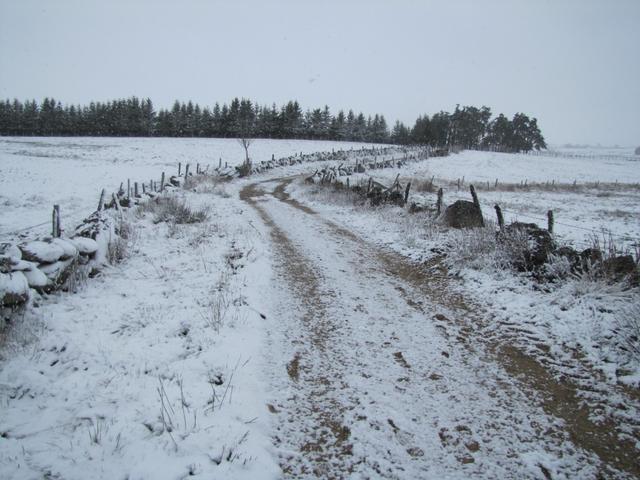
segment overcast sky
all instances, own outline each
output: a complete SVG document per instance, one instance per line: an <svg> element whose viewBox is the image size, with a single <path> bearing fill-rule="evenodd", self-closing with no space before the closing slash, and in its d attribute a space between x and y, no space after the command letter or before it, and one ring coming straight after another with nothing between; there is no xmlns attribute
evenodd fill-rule
<svg viewBox="0 0 640 480"><path fill-rule="evenodd" d="M133 96L150 97L157 107L169 107L175 99L195 101L205 106L243 96L267 105L297 98L304 109L329 105L332 111L351 108L368 114L383 113L390 125L397 119L411 125L419 114L455 109L455 104L486 105L510 116L519 110L536 117L548 142L640 146L640 0L420 1L313 1L95 0L0 0L0 98L37 99L52 96L63 103L79 103Z"/></svg>

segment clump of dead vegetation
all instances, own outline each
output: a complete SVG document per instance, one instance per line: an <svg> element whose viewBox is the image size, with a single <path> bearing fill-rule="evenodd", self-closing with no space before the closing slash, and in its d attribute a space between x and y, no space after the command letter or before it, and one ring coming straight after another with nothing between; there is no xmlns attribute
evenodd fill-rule
<svg viewBox="0 0 640 480"><path fill-rule="evenodd" d="M208 218L209 214L207 209L194 209L187 204L185 200L175 196L158 196L138 205L140 214L149 213L154 215L153 222L158 223L164 222L172 224L191 224L205 222Z"/></svg>

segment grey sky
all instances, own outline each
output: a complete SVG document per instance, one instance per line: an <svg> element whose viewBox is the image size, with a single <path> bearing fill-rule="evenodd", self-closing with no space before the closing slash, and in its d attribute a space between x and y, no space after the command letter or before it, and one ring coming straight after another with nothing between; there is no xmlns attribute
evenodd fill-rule
<svg viewBox="0 0 640 480"><path fill-rule="evenodd" d="M150 97L157 107L170 106L174 99L198 101L203 106L228 101L236 95L269 104L298 98L304 109L328 104L333 112L344 107L362 111L366 114L383 113L389 124L399 119L410 125L419 114L453 109L456 103L491 106L493 113L522 111L536 117L549 142L640 145L640 0L578 1L319 1L266 1L128 0L0 0L0 98L41 99L48 95L68 104L132 96Z"/></svg>

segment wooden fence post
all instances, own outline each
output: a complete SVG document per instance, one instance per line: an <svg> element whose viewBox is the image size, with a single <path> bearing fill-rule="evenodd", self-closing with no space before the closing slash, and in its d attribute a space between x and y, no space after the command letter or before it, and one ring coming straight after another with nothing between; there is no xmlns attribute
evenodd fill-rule
<svg viewBox="0 0 640 480"><path fill-rule="evenodd" d="M405 190L404 197L404 204L406 205L408 201L410 189L411 187L411 182L408 182Z"/></svg>
<svg viewBox="0 0 640 480"><path fill-rule="evenodd" d="M98 204L97 211L102 211L104 208L104 202L106 193L106 189L102 189Z"/></svg>
<svg viewBox="0 0 640 480"><path fill-rule="evenodd" d="M442 187L440 187L437 193L436 212L437 210L436 216L440 216L442 208L443 198L443 191Z"/></svg>
<svg viewBox="0 0 640 480"><path fill-rule="evenodd" d="M484 228L484 220L482 216L482 213L478 197L474 187L471 183L470 185L470 190L474 205L475 205L480 213L481 224Z"/></svg>
<svg viewBox="0 0 640 480"><path fill-rule="evenodd" d="M185 181L187 180L189 173L189 164L187 163L185 167Z"/></svg>
<svg viewBox="0 0 640 480"><path fill-rule="evenodd" d="M163 170L161 177L160 193L164 191L165 179L165 173ZM186 170L187 172L188 170L188 164ZM186 175L185 176L186 178Z"/></svg>
<svg viewBox="0 0 640 480"><path fill-rule="evenodd" d="M181 176L181 162L179 162L178 165L178 176Z"/></svg>
<svg viewBox="0 0 640 480"><path fill-rule="evenodd" d="M554 226L554 215L552 210L547 211L548 229L549 234L553 234Z"/></svg>
<svg viewBox="0 0 640 480"><path fill-rule="evenodd" d="M114 192L112 195L112 200L114 204L115 209L119 212L121 212L121 207L119 201L119 200L115 194Z"/></svg>
<svg viewBox="0 0 640 480"><path fill-rule="evenodd" d="M131 183L129 178L127 181L127 199L131 198L130 197L131 191Z"/></svg>
<svg viewBox="0 0 640 480"><path fill-rule="evenodd" d="M497 203L494 207L496 212L498 224L500 230L501 232L504 228L504 219L501 208Z"/></svg>
<svg viewBox="0 0 640 480"><path fill-rule="evenodd" d="M138 182L135 182L134 185L134 197L137 198L139 197L139 193Z"/></svg>
<svg viewBox="0 0 640 480"><path fill-rule="evenodd" d="M53 207L52 218L52 236L58 239L61 235L60 216L60 207L56 203Z"/></svg>

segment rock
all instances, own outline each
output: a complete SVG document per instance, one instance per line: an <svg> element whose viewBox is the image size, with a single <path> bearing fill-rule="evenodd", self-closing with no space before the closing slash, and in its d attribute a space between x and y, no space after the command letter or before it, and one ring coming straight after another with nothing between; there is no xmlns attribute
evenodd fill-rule
<svg viewBox="0 0 640 480"><path fill-rule="evenodd" d="M409 213L417 213L426 211L431 210L430 204L428 200L425 196L421 195L412 195L410 204L409 209Z"/></svg>
<svg viewBox="0 0 640 480"><path fill-rule="evenodd" d="M90 255L95 253L98 249L98 245L96 241L90 238L89 238L79 236L72 239L71 240L78 250L80 254L86 255Z"/></svg>
<svg viewBox="0 0 640 480"><path fill-rule="evenodd" d="M50 280L51 286L49 290L53 290L54 288L62 286L67 280L77 266L75 259L70 259L66 260L62 260L54 263L39 266L39 270Z"/></svg>
<svg viewBox="0 0 640 480"><path fill-rule="evenodd" d="M637 280L638 274L638 268L632 255L621 255L606 259L602 263L602 268L606 274L616 281L620 281L631 276Z"/></svg>
<svg viewBox="0 0 640 480"><path fill-rule="evenodd" d="M526 234L527 245L516 245L517 248L522 247L522 251L512 258L512 263L519 271L529 271L536 270L543 266L548 260L549 256L555 249L554 243L552 238L548 231L540 228L535 223L529 223L515 222L506 227L501 237L505 241L509 241L509 239L518 239L519 234Z"/></svg>
<svg viewBox="0 0 640 480"><path fill-rule="evenodd" d="M22 252L22 256L24 260L40 263L53 263L60 259L64 254L63 248L52 243L41 241L34 241L19 245L19 247Z"/></svg>
<svg viewBox="0 0 640 480"><path fill-rule="evenodd" d="M559 248L553 252L557 256L566 258L570 264L572 272L575 272L579 270L581 265L581 259L580 255L576 250L568 246L564 246Z"/></svg>
<svg viewBox="0 0 640 480"><path fill-rule="evenodd" d="M78 254L78 250L74 244L69 240L64 239L60 238L56 238L52 240L52 244L59 246L63 249L64 253L60 258L60 260L66 260L71 258L75 258Z"/></svg>
<svg viewBox="0 0 640 480"><path fill-rule="evenodd" d="M14 244L10 243L0 243L0 258L8 258L16 262L22 259L22 253L19 247Z"/></svg>
<svg viewBox="0 0 640 480"><path fill-rule="evenodd" d="M50 285L51 283L49 279L41 270L34 266L34 268L22 272L26 279L28 283L29 287L34 288L39 291L43 291L47 285Z"/></svg>
<svg viewBox="0 0 640 480"><path fill-rule="evenodd" d="M602 253L599 249L595 248L587 248L580 253L581 269L584 271L591 271L592 267L602 262L603 257Z"/></svg>
<svg viewBox="0 0 640 480"><path fill-rule="evenodd" d="M34 268L37 268L37 263L31 262L24 260L19 260L19 261L12 265L11 267L11 271L25 271L30 270Z"/></svg>
<svg viewBox="0 0 640 480"><path fill-rule="evenodd" d="M473 202L462 200L458 200L446 208L442 217L444 224L453 228L477 228L482 227L484 223L481 211Z"/></svg>
<svg viewBox="0 0 640 480"><path fill-rule="evenodd" d="M27 280L22 272L15 272L11 273L0 273L0 306L9 307L16 307L28 301L29 297L29 286Z"/></svg>

